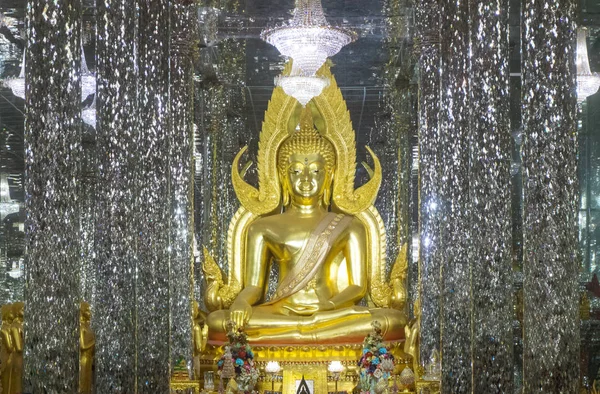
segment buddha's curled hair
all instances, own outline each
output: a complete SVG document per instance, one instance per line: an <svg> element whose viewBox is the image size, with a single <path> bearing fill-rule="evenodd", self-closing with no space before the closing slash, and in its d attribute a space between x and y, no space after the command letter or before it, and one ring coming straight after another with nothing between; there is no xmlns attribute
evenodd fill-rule
<svg viewBox="0 0 600 394"><path fill-rule="evenodd" d="M326 167L332 169L335 167L336 161L334 146L315 129L311 113L309 109L303 111L300 130L297 131L282 144L279 150L278 157L278 169L280 174L284 174L289 164L289 159L292 154L320 154L324 158Z"/></svg>

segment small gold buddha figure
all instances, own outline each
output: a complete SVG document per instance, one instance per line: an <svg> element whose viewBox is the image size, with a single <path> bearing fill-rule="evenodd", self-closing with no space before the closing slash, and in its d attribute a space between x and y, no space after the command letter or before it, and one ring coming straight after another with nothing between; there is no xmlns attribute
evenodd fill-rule
<svg viewBox="0 0 600 394"><path fill-rule="evenodd" d="M79 393L86 394L92 393L93 369L95 346L95 334L91 327L91 311L89 303L83 301L80 305L80 333L79 340L80 352L79 385Z"/></svg>
<svg viewBox="0 0 600 394"><path fill-rule="evenodd" d="M1 342L0 353L0 380L3 393L11 393L11 381L13 371L14 349L14 345L11 332L11 327L14 317L14 310L12 304L6 304L1 307L2 323L0 330L0 338Z"/></svg>
<svg viewBox="0 0 600 394"><path fill-rule="evenodd" d="M420 300L418 297L413 305L414 313L414 317L405 328L405 335L404 352L412 356L413 362L413 371L415 374L419 374L420 358L420 335L421 315Z"/></svg>
<svg viewBox="0 0 600 394"><path fill-rule="evenodd" d="M204 322L206 318L205 314L200 310L198 302L194 300L192 305L193 309L192 313L193 319L193 363L196 379L199 379L201 375L200 370L200 356L206 344L208 332L208 328Z"/></svg>
<svg viewBox="0 0 600 394"><path fill-rule="evenodd" d="M10 394L22 393L23 362L23 330L24 308L24 302L17 302L13 304L14 316L13 322L10 326L11 337L14 349L13 356Z"/></svg>
<svg viewBox="0 0 600 394"><path fill-rule="evenodd" d="M206 251L205 272L209 284L205 300L209 308L218 309L208 315L209 342L225 342L226 322L231 319L247 333L249 341L258 344L336 344L361 342L371 330L373 320L381 322L384 337L388 340L403 339L406 314L403 308L405 294L394 294L393 282L403 281L401 270L396 266L387 282L383 270L381 247L385 239L381 219L372 205L381 181L381 169L376 158L373 180L358 190L354 190L354 136L344 104L339 116L346 124L335 123L320 114L338 106L321 101L302 110L299 106L281 105L289 110L280 109L279 124L270 127L268 112L259 144L259 191L245 183L236 169L243 149L234 162L233 181L242 207L232 222L230 232L240 237L232 242L229 283L225 285ZM275 293L267 299L271 264L279 265L279 277ZM277 88L271 106L279 98ZM241 255L241 261L236 265L236 255ZM294 121L301 110L300 122ZM360 305L366 299L371 302ZM244 230L238 229L240 222Z"/></svg>

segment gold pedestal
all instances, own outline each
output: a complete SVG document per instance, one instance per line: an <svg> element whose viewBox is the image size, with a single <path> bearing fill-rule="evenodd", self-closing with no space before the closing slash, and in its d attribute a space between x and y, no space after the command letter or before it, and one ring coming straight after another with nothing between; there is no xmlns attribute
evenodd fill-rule
<svg viewBox="0 0 600 394"><path fill-rule="evenodd" d="M170 387L171 391L177 392L177 390L182 390L183 393L185 390L192 389L195 394L200 392L200 380L188 380L172 379L170 383Z"/></svg>
<svg viewBox="0 0 600 394"><path fill-rule="evenodd" d="M335 381L328 374L327 367L331 361L341 361L346 368L338 383L338 391L351 393L358 382L358 362L362 355L363 347L362 343L342 345L315 345L293 346L267 346L253 345L254 360L262 375L267 376L263 371L268 361L278 361L282 367L283 381L276 381L274 386L275 392L295 394L295 391L290 391L293 383L295 389L295 378L301 378L302 371L315 375L315 382L319 387L315 386L315 393L327 393L335 391ZM200 377L204 376L204 371L215 371L215 386L218 386L217 363L223 353L223 346L208 344L203 354L199 357ZM396 361L395 375L399 374L407 366L412 366L412 358L403 351L403 341L387 343ZM257 386L258 392L271 391L271 380L266 378L260 380Z"/></svg>
<svg viewBox="0 0 600 394"><path fill-rule="evenodd" d="M440 394L440 381L436 381L418 380L416 383L416 394Z"/></svg>

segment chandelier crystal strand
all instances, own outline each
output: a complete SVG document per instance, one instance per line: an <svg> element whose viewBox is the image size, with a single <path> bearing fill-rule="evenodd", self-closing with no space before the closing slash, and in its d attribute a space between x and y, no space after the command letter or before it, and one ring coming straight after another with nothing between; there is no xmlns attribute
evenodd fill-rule
<svg viewBox="0 0 600 394"><path fill-rule="evenodd" d="M328 78L317 76L304 76L298 68L292 66L292 73L288 76L281 75L275 78L275 84L283 88L283 89L286 94L295 98L304 106L314 97L319 96L325 88L329 86L330 82Z"/></svg>
<svg viewBox="0 0 600 394"><path fill-rule="evenodd" d="M579 364L580 348L579 299L577 250L578 246L577 213L577 143L575 86L575 32L576 4L569 0L524 1L522 21L522 79L523 143L521 149L523 172L523 271L524 278L523 359L523 392L575 393L579 391Z"/></svg>
<svg viewBox="0 0 600 394"><path fill-rule="evenodd" d="M98 181L96 186L95 255L95 274L96 286L93 301L92 324L96 332L95 369L95 389L97 393L109 393L113 392L134 393L136 386L136 304L135 300L138 251L137 235L143 208L136 205L141 180L137 175L141 154L137 145L140 138L137 93L138 70L136 66L137 25L135 0L103 0L97 2L96 10L97 14L97 69L98 79L96 140L98 169ZM83 110L84 119L91 121Z"/></svg>
<svg viewBox="0 0 600 394"><path fill-rule="evenodd" d="M193 170L193 120L194 96L193 73L194 39L197 35L196 6L187 4L183 1L172 1L170 5L171 35L170 76L170 93L169 103L171 110L171 117L169 138L170 154L170 186L172 193L171 197L170 240L170 321L171 342L170 346L172 374L180 358L185 358L187 366L191 366L193 357L190 341L192 337L192 325L189 317L193 286L193 219L194 209L192 200L194 191Z"/></svg>
<svg viewBox="0 0 600 394"><path fill-rule="evenodd" d="M25 99L25 50L23 53L20 72L19 76L16 78L10 78L6 79L3 83L6 87L10 88L15 96Z"/></svg>
<svg viewBox="0 0 600 394"><path fill-rule="evenodd" d="M96 76L88 70L82 43L81 48L81 71L82 79L81 77L82 100L84 100L91 94L96 94ZM18 77L6 79L3 83L6 87L10 88L15 96L25 99L25 50L22 57L20 73Z"/></svg>
<svg viewBox="0 0 600 394"><path fill-rule="evenodd" d="M590 68L588 54L586 38L586 29L580 28L577 31L577 56L576 60L577 78L577 101L581 103L586 100L587 97L596 93L600 87L600 76L596 73L592 73Z"/></svg>
<svg viewBox="0 0 600 394"><path fill-rule="evenodd" d="M80 41L81 2L77 0L27 1L27 57L29 66L27 70L27 99L25 106L27 120L24 135L25 148L26 240L27 256L25 297L26 305L24 328L26 338L24 345L24 387L14 378L11 392L50 393L78 393L79 347L79 273L81 253L79 179L81 172L82 138L80 116L80 55L77 51Z"/></svg>
<svg viewBox="0 0 600 394"><path fill-rule="evenodd" d="M441 87L441 55L440 36L441 8L438 0L419 0L416 9L416 28L420 53L418 62L419 72L418 116L419 138L419 205L419 229L420 237L418 241L419 249L419 294L422 316L420 342L420 359L423 364L429 363L430 356L434 350L439 350L440 336L441 284L439 280L443 250L441 246L441 219L446 213L446 209L441 203L440 197L443 183L442 170L444 166L440 153L441 139L440 124L439 120Z"/></svg>

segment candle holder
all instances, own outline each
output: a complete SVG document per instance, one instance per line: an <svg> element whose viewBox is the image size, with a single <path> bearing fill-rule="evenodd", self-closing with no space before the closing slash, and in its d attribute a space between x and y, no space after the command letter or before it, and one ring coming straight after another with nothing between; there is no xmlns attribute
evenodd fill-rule
<svg viewBox="0 0 600 394"><path fill-rule="evenodd" d="M338 394L338 382L340 378L341 374L341 373L344 369L344 367L340 361L331 361L328 367L328 371L333 375L333 378L335 382L335 393Z"/></svg>
<svg viewBox="0 0 600 394"><path fill-rule="evenodd" d="M276 361L271 361L269 362L268 362L265 368L265 372L269 374L271 379L272 386L271 391L271 393L274 393L274 383L277 377L277 374L281 371L281 367L279 363Z"/></svg>

